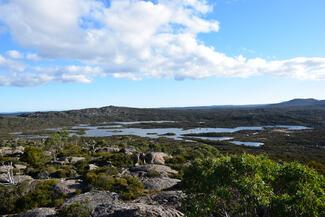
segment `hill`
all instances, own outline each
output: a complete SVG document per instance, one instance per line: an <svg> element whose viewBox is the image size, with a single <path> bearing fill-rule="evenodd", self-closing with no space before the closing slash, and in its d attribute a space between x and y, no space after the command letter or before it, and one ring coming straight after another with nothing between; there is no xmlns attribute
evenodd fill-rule
<svg viewBox="0 0 325 217"><path fill-rule="evenodd" d="M164 124L157 126L164 127L220 127L245 126L255 126L280 124L287 125L303 125L313 127L325 127L325 101L312 99L295 99L289 101L276 104L237 106L212 106L196 107L174 108L148 108L146 109L110 106L99 108L94 108L64 111L42 112L24 113L17 116L0 116L0 128L1 132L7 132L49 128L47 127L69 126L79 124L100 124L105 122L120 121L149 121L170 120L179 122L171 125Z"/></svg>

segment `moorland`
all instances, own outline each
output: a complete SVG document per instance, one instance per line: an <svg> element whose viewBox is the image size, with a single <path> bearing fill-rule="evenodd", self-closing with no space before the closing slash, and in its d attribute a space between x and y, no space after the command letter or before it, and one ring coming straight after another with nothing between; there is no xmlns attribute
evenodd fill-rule
<svg viewBox="0 0 325 217"><path fill-rule="evenodd" d="M117 107L112 106L100 108L53 112L39 112L0 115L0 215L34 216L185 216L325 216L325 102L311 99L297 99L277 104L242 106L222 106L144 109ZM87 126L97 126L105 130L112 130L112 125L119 125L115 122L136 122L131 124L124 124L123 128L155 129L160 128L226 128L252 126L263 127L263 130L241 130L230 132L202 132L183 135L186 139L176 140L172 138L174 131L157 137L129 135L118 135L98 137L87 137ZM213 140L212 138L229 137L242 142L258 142L263 145L257 147L235 144L228 140ZM281 125L305 126L300 130L289 130Z"/></svg>

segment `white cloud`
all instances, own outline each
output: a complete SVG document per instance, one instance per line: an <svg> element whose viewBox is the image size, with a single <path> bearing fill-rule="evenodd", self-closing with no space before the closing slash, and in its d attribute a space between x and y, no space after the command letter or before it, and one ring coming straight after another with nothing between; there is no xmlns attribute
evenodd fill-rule
<svg viewBox="0 0 325 217"><path fill-rule="evenodd" d="M24 0L13 0L0 4L0 20L4 23L14 39L23 46L34 51L20 56L25 56L24 60L5 59L0 57L0 85L34 85L53 81L70 82L81 82L88 83L98 76L109 75L119 78L124 78L136 80L148 77L184 79L189 78L195 79L216 76L245 77L266 74L291 77L297 79L325 79L325 58L309 58L303 57L284 60L270 61L259 58L247 59L243 56L231 57L217 51L213 47L209 47L197 39L197 34L215 32L219 31L219 23L215 20L205 19L206 15L214 9L205 0L160 0L156 3L138 0L111 0L111 7L106 7L101 1L85 0L33 0L33 4ZM62 61L79 63L72 65L66 65L58 64ZM37 67L33 61L37 61L42 67ZM41 64L45 59L47 64Z"/></svg>
<svg viewBox="0 0 325 217"><path fill-rule="evenodd" d="M88 83L92 81L95 77L105 76L102 69L98 66L82 65L50 66L31 66L26 64L19 60L14 60L6 58L0 55L0 85L13 86L30 86L42 84L47 83L52 81L63 82L73 82Z"/></svg>
<svg viewBox="0 0 325 217"><path fill-rule="evenodd" d="M37 61L41 60L41 57L37 54L33 53L29 53L26 55L26 59L32 61Z"/></svg>
<svg viewBox="0 0 325 217"><path fill-rule="evenodd" d="M11 51L7 51L7 54L10 58L15 59L19 59L23 58L22 54L18 51L14 50L9 50Z"/></svg>

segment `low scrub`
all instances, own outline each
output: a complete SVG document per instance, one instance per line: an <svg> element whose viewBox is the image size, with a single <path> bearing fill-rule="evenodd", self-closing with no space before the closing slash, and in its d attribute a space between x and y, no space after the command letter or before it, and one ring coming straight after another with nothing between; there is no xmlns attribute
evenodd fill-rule
<svg viewBox="0 0 325 217"><path fill-rule="evenodd" d="M304 217L318 217L325 216L325 178L313 170L301 164L295 162L279 164L273 161L264 156L256 156L244 154L239 156L225 156L213 159L197 160L189 167L184 171L183 184L184 190L187 196L184 202L184 209L188 217L201 216L248 216L279 217L295 216Z"/></svg>

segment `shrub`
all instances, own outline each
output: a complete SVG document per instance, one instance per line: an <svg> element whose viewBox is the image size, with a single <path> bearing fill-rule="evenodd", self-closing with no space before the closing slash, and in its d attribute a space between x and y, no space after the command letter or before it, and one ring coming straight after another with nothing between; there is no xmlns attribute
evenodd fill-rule
<svg viewBox="0 0 325 217"><path fill-rule="evenodd" d="M77 173L76 172L72 167L68 166L62 166L64 167L60 168L51 174L51 177L56 178L73 178L77 176Z"/></svg>
<svg viewBox="0 0 325 217"><path fill-rule="evenodd" d="M23 157L22 155L21 161L23 161L34 167L38 167L37 168L44 166L44 165L48 159L47 158L43 153L43 151L41 148L33 147L27 147L24 152Z"/></svg>
<svg viewBox="0 0 325 217"><path fill-rule="evenodd" d="M184 171L183 182L184 191L187 195L184 201L184 209L188 217L195 216L284 216L324 216L325 204L325 194L324 177L316 173L315 171L297 163L290 163L278 164L264 156L254 156L245 154L240 156L225 156L212 159L198 160L194 161L192 165Z"/></svg>
<svg viewBox="0 0 325 217"><path fill-rule="evenodd" d="M88 217L90 216L92 211L89 207L84 204L79 203L81 202L76 202L74 203L73 203L64 207L58 212L57 216L66 217Z"/></svg>
<svg viewBox="0 0 325 217"><path fill-rule="evenodd" d="M105 160L112 162L112 166L113 165L117 167L128 167L133 166L133 160L132 156L128 155L124 153L113 153L109 156L107 156Z"/></svg>
<svg viewBox="0 0 325 217"><path fill-rule="evenodd" d="M144 188L142 182L136 177L129 176L119 177L116 176L117 172L113 170L108 173L104 173L106 172L101 169L97 170L96 170L88 172L86 176L86 181L90 184L97 189L102 190L115 191L113 192L119 193L122 199L126 199L127 200L136 198L143 194ZM114 175L112 174L115 173Z"/></svg>
<svg viewBox="0 0 325 217"><path fill-rule="evenodd" d="M23 211L31 209L38 207L55 207L61 205L64 201L64 196L56 191L55 192L54 187L57 183L57 181L53 180L45 180L47 181L42 181L36 184L35 188L17 200L16 207L17 211Z"/></svg>
<svg viewBox="0 0 325 217"><path fill-rule="evenodd" d="M115 180L112 190L120 194L121 198L127 200L135 199L143 195L144 189L143 183L139 180L139 178L132 176L125 176L127 177L117 178Z"/></svg>
<svg viewBox="0 0 325 217"><path fill-rule="evenodd" d="M63 146L63 148L58 156L59 157L63 157L78 156L82 156L82 150L80 145L71 144L67 144Z"/></svg>
<svg viewBox="0 0 325 217"><path fill-rule="evenodd" d="M4 186L0 185L0 215L8 214L9 213L13 213L15 210L15 205L17 200L17 196L16 192L17 192L16 186Z"/></svg>

